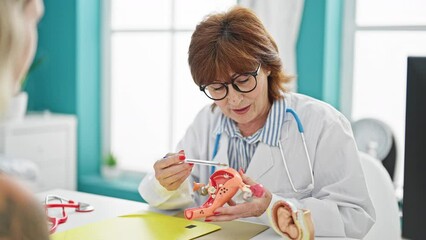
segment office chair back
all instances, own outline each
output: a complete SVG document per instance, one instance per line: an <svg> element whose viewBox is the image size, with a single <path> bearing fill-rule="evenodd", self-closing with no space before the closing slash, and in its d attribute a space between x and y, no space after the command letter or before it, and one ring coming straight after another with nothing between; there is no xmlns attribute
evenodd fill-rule
<svg viewBox="0 0 426 240"><path fill-rule="evenodd" d="M369 193L376 212L376 222L363 240L368 240L387 239L385 240L401 239L401 228L400 217L397 199L395 193L393 183L386 169L380 161L365 153L360 152L360 156L361 162L364 172Z"/></svg>

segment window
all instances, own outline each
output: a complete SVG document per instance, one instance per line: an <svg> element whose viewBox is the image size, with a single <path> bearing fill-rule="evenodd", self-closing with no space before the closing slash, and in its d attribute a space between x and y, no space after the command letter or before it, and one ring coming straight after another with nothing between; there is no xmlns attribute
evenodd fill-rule
<svg viewBox="0 0 426 240"><path fill-rule="evenodd" d="M363 0L356 1L346 1L345 14L344 46L343 47L344 57L342 91L342 111L353 120L367 117L379 119L386 123L392 128L396 139L397 155L396 172L394 178L398 196L402 196L405 124L406 82L407 56L426 56L426 16L423 12L426 8L426 2L421 0L410 0L404 1L390 0L377 0L373 1Z"/></svg>
<svg viewBox="0 0 426 240"><path fill-rule="evenodd" d="M186 129L200 109L211 102L198 88L192 80L187 62L187 52L191 35L196 25L207 14L216 11L224 11L236 4L237 0L158 0L154 1L142 0L109 0L104 10L105 19L104 34L104 93L103 103L104 115L104 149L115 154L119 160L120 167L125 170L152 171L152 166L154 162L168 152L172 152L180 138L184 135Z"/></svg>

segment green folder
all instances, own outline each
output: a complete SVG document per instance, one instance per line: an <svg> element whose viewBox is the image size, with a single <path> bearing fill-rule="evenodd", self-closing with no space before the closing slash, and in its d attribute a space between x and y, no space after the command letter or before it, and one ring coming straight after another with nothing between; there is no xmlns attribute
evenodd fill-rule
<svg viewBox="0 0 426 240"><path fill-rule="evenodd" d="M220 229L222 227L209 223L185 219L152 212L143 212L114 218L93 223L65 231L56 233L51 235L51 240L74 240L78 239L91 240L137 240L143 239L146 240L153 239L157 240L182 239L193 239L202 236Z"/></svg>

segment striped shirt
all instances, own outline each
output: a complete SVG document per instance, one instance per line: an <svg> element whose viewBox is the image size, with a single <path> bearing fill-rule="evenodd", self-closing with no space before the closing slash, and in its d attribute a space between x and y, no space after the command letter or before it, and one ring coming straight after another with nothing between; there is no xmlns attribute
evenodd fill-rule
<svg viewBox="0 0 426 240"><path fill-rule="evenodd" d="M247 137L243 137L235 122L223 114L221 118L220 128L218 130L218 134L226 133L229 137L228 153L229 165L233 168L237 170L241 168L246 171L260 141L271 146L278 146L282 126L284 121L285 105L284 99L281 99L274 102L269 113L264 126L252 135Z"/></svg>

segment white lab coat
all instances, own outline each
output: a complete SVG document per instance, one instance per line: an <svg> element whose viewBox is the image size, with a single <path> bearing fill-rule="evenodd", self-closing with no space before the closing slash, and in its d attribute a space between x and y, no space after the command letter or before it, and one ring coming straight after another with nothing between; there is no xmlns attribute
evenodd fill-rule
<svg viewBox="0 0 426 240"><path fill-rule="evenodd" d="M286 107L294 109L303 124L307 146L313 169L315 183L313 189L304 193L297 193L293 191L285 170L279 147L270 146L264 143L260 142L245 174L255 181L264 185L273 195L269 209L260 217L255 220L271 226L271 220L267 213L276 201L281 200L290 201L298 207L311 210L316 236L333 236L361 238L369 231L375 220L375 211L369 196L350 124L342 114L329 105L325 103L301 94L291 93L285 93ZM184 208L195 204L199 207L207 198L192 193L192 181L207 183L210 175L209 167L195 165L192 174L192 178L175 191L168 191L159 184L152 173L142 180L139 189L140 194L151 206L163 209ZM201 110L178 145L177 150L184 150L187 158L206 159L211 159L221 112L218 107L212 112L209 105ZM281 142L289 171L296 189L306 188L311 181L308 164L296 122L290 114L286 114L281 134ZM213 160L223 163L228 163L228 137L224 132L221 137L217 155Z"/></svg>

